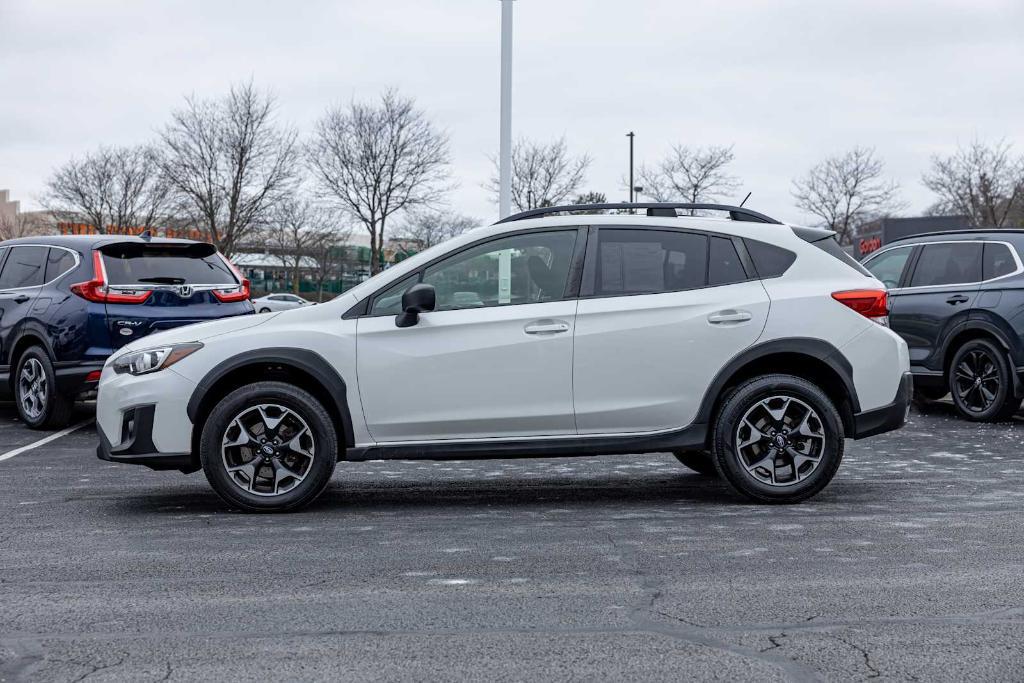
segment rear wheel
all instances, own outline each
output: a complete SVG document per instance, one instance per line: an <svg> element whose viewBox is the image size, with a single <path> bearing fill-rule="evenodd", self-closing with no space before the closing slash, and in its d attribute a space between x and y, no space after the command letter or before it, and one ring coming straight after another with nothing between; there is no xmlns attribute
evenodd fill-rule
<svg viewBox="0 0 1024 683"><path fill-rule="evenodd" d="M266 307L262 307L259 311L259 313L267 313L271 312L271 309Z"/></svg>
<svg viewBox="0 0 1024 683"><path fill-rule="evenodd" d="M693 450L677 450L672 453L678 461L688 468L702 475L711 476L717 476L718 474L711 456L708 452Z"/></svg>
<svg viewBox="0 0 1024 683"><path fill-rule="evenodd" d="M746 381L727 396L715 421L713 435L713 457L719 472L737 491L756 502L771 503L796 503L817 494L831 481L842 459L845 436L841 419L833 403L821 389L805 379L789 375L766 375Z"/></svg>
<svg viewBox="0 0 1024 683"><path fill-rule="evenodd" d="M328 413L315 397L294 385L281 382L258 382L236 390L216 404L203 427L200 446L200 459L208 481L221 498L231 505L249 512L273 512L297 509L313 501L326 488L334 469L338 452L338 442L333 423Z"/></svg>
<svg viewBox="0 0 1024 683"><path fill-rule="evenodd" d="M1018 410L1021 400L1014 396L1012 370L1005 352L994 343L985 339L976 339L966 343L959 348L954 356L949 369L949 389L958 412L965 418L975 421L996 421L1009 419Z"/></svg>
<svg viewBox="0 0 1024 683"><path fill-rule="evenodd" d="M74 404L73 398L59 393L52 364L46 351L41 346L31 346L18 359L14 380L14 397L19 415L25 424L33 429L57 429L67 426L70 421Z"/></svg>

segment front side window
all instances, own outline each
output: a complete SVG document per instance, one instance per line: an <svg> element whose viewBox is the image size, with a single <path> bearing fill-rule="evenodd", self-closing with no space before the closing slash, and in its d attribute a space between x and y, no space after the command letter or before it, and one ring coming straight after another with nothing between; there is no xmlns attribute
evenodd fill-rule
<svg viewBox="0 0 1024 683"><path fill-rule="evenodd" d="M8 289L41 285L44 281L44 274L47 256L49 248L40 246L20 246L12 248L0 274L0 289Z"/></svg>
<svg viewBox="0 0 1024 683"><path fill-rule="evenodd" d="M867 261L864 265L871 274L888 288L894 288L898 287L904 270L912 251L912 246L907 246L886 251Z"/></svg>
<svg viewBox="0 0 1024 683"><path fill-rule="evenodd" d="M706 285L708 239L706 235L666 230L626 229L601 229L598 234L596 262L592 264L593 292L595 296L612 296L680 291L702 287Z"/></svg>
<svg viewBox="0 0 1024 683"><path fill-rule="evenodd" d="M564 297L578 231L574 230L531 233L498 239L469 249L425 269L421 282L434 286L436 294L436 311L542 302L559 300Z"/></svg>
<svg viewBox="0 0 1024 683"><path fill-rule="evenodd" d="M982 280L982 244L977 242L959 242L955 243L941 243L924 245L913 274L910 285L914 287L921 286L935 286L978 282Z"/></svg>

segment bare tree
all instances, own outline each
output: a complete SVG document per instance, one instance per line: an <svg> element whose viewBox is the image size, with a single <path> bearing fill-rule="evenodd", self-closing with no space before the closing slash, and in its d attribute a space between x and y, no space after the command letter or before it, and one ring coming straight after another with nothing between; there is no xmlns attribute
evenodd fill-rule
<svg viewBox="0 0 1024 683"><path fill-rule="evenodd" d="M104 234L110 226L117 228L153 228L169 204L169 186L159 171L156 151L148 146L135 147L103 147L78 159L72 159L57 169L49 179L41 201L48 210L57 216L75 220L84 220Z"/></svg>
<svg viewBox="0 0 1024 683"><path fill-rule="evenodd" d="M815 166L802 178L794 180L792 193L798 208L817 217L821 225L836 232L840 243L849 245L857 228L864 223L897 212L905 206L898 196L900 187L897 182L883 180L884 165L872 148L856 147L846 153L827 158Z"/></svg>
<svg viewBox="0 0 1024 683"><path fill-rule="evenodd" d="M644 186L644 193L657 201L681 201L691 203L711 203L719 200L722 196L735 191L738 186L738 180L726 172L726 167L735 159L732 146L693 147L678 144L654 169L641 165L637 173L637 184Z"/></svg>
<svg viewBox="0 0 1024 683"><path fill-rule="evenodd" d="M513 146L512 157L511 197L513 206L519 211L542 207L559 205L579 189L585 180L585 174L592 160L586 155L570 156L564 137L549 143L540 143L524 139L517 140ZM498 163L496 159L491 159L496 171L486 186L497 202L499 192Z"/></svg>
<svg viewBox="0 0 1024 683"><path fill-rule="evenodd" d="M482 225L482 222L475 218L450 211L437 209L423 209L410 212L407 218L395 231L396 237L418 242L421 248L425 249L445 241L475 227Z"/></svg>
<svg viewBox="0 0 1024 683"><path fill-rule="evenodd" d="M923 176L923 183L938 196L938 202L932 208L932 212L950 212L968 216L972 224L981 227L1009 227L1015 224L1024 226L1024 156L1016 157L1012 155L1012 146L1004 141L989 145L975 141L968 146L947 157L933 156L931 170Z"/></svg>
<svg viewBox="0 0 1024 683"><path fill-rule="evenodd" d="M427 206L439 201L447 190L449 155L447 135L436 128L416 106L413 99L401 97L395 90L382 94L379 104L352 102L348 106L329 109L316 125L314 133L306 148L309 163L323 196L331 200L365 227L370 237L371 273L380 271L387 220L396 213L416 207Z"/></svg>
<svg viewBox="0 0 1024 683"><path fill-rule="evenodd" d="M352 228L335 226L330 229L318 232L309 249L310 256L315 264L314 274L318 295L318 301L323 301L324 285L327 279L333 274L341 275L340 271L344 248L351 238Z"/></svg>
<svg viewBox="0 0 1024 683"><path fill-rule="evenodd" d="M276 116L276 100L272 94L260 91L251 82L231 88L227 96L217 100L186 99L185 107L172 113L171 123L161 133L162 147L161 166L179 201L183 211L195 220L219 249L227 255L262 226L277 203L292 190L298 168L299 150L294 129L279 125Z"/></svg>
<svg viewBox="0 0 1024 683"><path fill-rule="evenodd" d="M334 230L330 214L324 208L307 197L293 196L284 199L278 203L270 217L270 224L266 231L267 241L286 270L290 272L293 292L300 293L300 274L304 260L311 258L314 248L324 235Z"/></svg>

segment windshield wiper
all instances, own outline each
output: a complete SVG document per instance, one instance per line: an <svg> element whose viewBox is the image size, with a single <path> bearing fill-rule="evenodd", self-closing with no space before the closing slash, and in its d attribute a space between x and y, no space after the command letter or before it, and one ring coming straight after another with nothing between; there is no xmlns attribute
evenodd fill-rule
<svg viewBox="0 0 1024 683"><path fill-rule="evenodd" d="M155 277L137 278L138 282L154 283L159 284L183 284L186 282L186 278L174 277L168 277L161 276Z"/></svg>

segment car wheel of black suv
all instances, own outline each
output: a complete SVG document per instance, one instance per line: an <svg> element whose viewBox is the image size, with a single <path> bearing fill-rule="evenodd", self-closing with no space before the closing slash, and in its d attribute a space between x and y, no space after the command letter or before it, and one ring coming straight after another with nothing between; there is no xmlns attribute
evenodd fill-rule
<svg viewBox="0 0 1024 683"><path fill-rule="evenodd" d="M964 344L957 350L950 365L948 380L953 401L960 415L972 421L997 421L1009 419L1018 410L1021 400L1014 396L1012 370L1006 354L997 344L985 339L975 339Z"/></svg>
<svg viewBox="0 0 1024 683"><path fill-rule="evenodd" d="M297 509L313 501L326 488L335 467L338 451L337 435L330 416L317 399L307 392L289 383L268 381L251 384L231 392L214 407L203 426L200 442L200 460L207 479L219 496L230 505L251 512L277 512Z"/></svg>
<svg viewBox="0 0 1024 683"><path fill-rule="evenodd" d="M678 461L688 468L702 475L711 476L717 476L718 474L711 456L708 452L692 450L677 450L672 453Z"/></svg>
<svg viewBox="0 0 1024 683"><path fill-rule="evenodd" d="M17 363L13 380L14 397L19 416L27 426L33 429L55 429L65 427L70 421L74 404L72 397L65 396L59 393L52 364L46 351L38 346L32 346L22 353Z"/></svg>
<svg viewBox="0 0 1024 683"><path fill-rule="evenodd" d="M845 435L841 418L833 403L821 389L807 380L792 375L772 374L758 377L745 382L732 391L725 399L713 427L713 459L721 475L738 491L749 499L763 503L795 503L813 496L825 487L833 477L842 459Z"/></svg>

